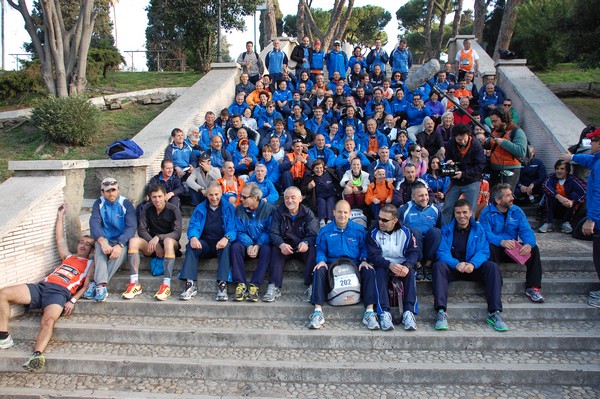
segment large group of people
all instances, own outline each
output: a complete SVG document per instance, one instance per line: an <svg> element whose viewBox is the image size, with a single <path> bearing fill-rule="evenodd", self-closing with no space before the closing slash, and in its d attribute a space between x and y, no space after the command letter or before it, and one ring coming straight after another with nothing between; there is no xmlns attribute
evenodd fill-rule
<svg viewBox="0 0 600 399"><path fill-rule="evenodd" d="M490 76L482 93L472 81L478 67L476 54L465 41L464 49L432 79L435 90L425 85L411 92L404 84L413 62L405 39L388 55L379 41L367 52L357 46L349 59L337 40L327 53L305 36L289 57L296 62L295 75L288 67L288 58L277 39L263 64L250 41L238 59L242 72L231 106L218 112L206 112L203 125L190 128L187 138L181 129L173 129L160 172L148 183L146 202L137 208L119 192L119 181L109 176L102 181L90 220L91 237L82 237L76 256L68 254L62 231L62 207L56 227L59 253L65 262L40 285L19 286L0 290L0 349L13 345L8 331L8 302L45 308L35 353L25 366L31 369L43 367L43 352L53 325L63 309L68 316L79 297L101 302L107 299L109 279L127 261L131 278L121 297L131 301L144 291L139 281L140 253L162 263L162 283L153 298L163 302L171 297L171 281L181 253L182 203L189 202L194 208L187 232L188 239L178 277L186 284L178 299L188 301L198 295L198 267L206 258L218 258L215 301L275 302L283 293L285 261L293 257L303 261L308 300L314 305L307 327L318 330L326 322L323 307L339 278L331 273L340 262L352 266L356 273L345 282L358 285L365 310L362 321L369 330L394 330L388 284L402 285L401 323L406 331L417 329L417 282L432 281L437 330L448 329L448 285L457 279L483 283L488 313L486 321L497 331L509 330L502 318L502 275L497 262L521 262L526 268L524 295L534 303L542 303L542 265L534 231L516 200L541 204L547 217L538 232L551 231L557 219L562 232L571 233L576 216L584 214L583 234L594 235L595 264L599 274L598 187L600 129L588 134L592 154L563 155L549 175L517 123L518 113ZM594 195L586 195L586 183L569 173L571 160L592 170L587 182ZM590 304L600 307L600 291L590 292ZM256 266L248 279L245 267L248 259L255 259ZM93 249L94 262L86 261ZM267 278L266 291L259 292ZM442 102L439 93L448 94Z"/></svg>

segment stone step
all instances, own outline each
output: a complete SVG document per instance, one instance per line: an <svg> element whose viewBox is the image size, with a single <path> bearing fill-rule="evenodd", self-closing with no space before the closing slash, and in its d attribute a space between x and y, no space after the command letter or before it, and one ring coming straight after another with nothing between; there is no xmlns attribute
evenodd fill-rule
<svg viewBox="0 0 600 399"><path fill-rule="evenodd" d="M478 360L466 362L441 362L439 357L407 364L400 363L395 355L391 355L389 362L382 366L379 362L360 360L341 361L334 358L314 358L307 360L286 359L277 361L246 359L207 359L196 356L179 357L171 356L152 357L109 354L88 354L84 357L55 353L46 366L46 373L63 374L77 373L85 370L94 374L127 377L163 377L176 378L184 374L191 378L219 379L224 382L238 381L303 382L328 383L335 380L341 383L359 383L390 384L399 382L415 384L428 383L433 374L439 384L452 384L458 382L466 384L510 384L527 385L531 384L574 385L585 385L592 386L600 384L600 364L577 364L575 369L572 364L556 362L549 364L490 363ZM20 350L8 351L0 367L1 371L17 371L29 352Z"/></svg>
<svg viewBox="0 0 600 399"><path fill-rule="evenodd" d="M175 345L210 349L221 348L291 350L303 349L318 350L360 350L472 351L553 351L600 351L600 338L597 333L600 321L534 321L505 318L511 329L504 333L495 332L485 321L485 316L468 319L455 318L453 313L449 315L449 329L445 331L435 331L433 318L417 317L418 327L417 331L407 332L400 325L393 331L369 331L362 325L360 315L352 320L339 320L326 313L326 324L319 330L307 330L307 317L300 320L277 320L267 323L263 321L226 319L207 319L199 317L164 317L142 316L91 317L87 316L61 320L57 325L48 350L76 351L81 346L113 344L154 346L158 352L162 346ZM16 321L10 325L11 334L19 347L31 347L39 329L39 318ZM11 352L1 350L0 358Z"/></svg>
<svg viewBox="0 0 600 399"><path fill-rule="evenodd" d="M550 272L545 274L542 285L544 294L586 294L590 291L598 288L600 284L594 281L596 273ZM525 280L523 272L510 272L504 274L502 291L504 295L522 294L525 289ZM302 295L307 288L304 284L304 278L297 275L286 275L283 281L282 295ZM450 284L449 291L450 296L461 294L483 294L484 290L482 285L477 283L464 281L457 281ZM143 273L138 277L145 293L154 294L159 288L163 281L162 276L153 276ZM127 272L123 271L113 276L108 286L110 292L120 296L130 280ZM198 281L198 293L205 293L213 295L216 291L216 282L215 278L205 277L207 273L202 273ZM432 295L432 284L428 282L418 282L417 287L418 295ZM178 296L185 286L184 281L174 279L171 283L174 296ZM235 285L230 282L227 289L231 296L235 290ZM264 294L269 280L265 280L259 292Z"/></svg>
<svg viewBox="0 0 600 399"><path fill-rule="evenodd" d="M541 257L542 265L544 272L596 272L590 250L589 254L573 254L571 257L564 254ZM305 268L305 264L298 260L293 259L285 262L284 275L291 272L298 273L303 273ZM199 265L200 275L204 272L216 272L218 264L218 260L214 258L200 260ZM525 268L520 265L512 263L500 263L500 269L504 272L524 272ZM141 256L140 271L149 271L150 258ZM247 259L245 265L245 271L250 272L256 268L257 261L253 260ZM184 255L176 259L175 266L175 271L178 273L183 263ZM126 261L120 270L128 270L128 264ZM185 247L182 252L185 253Z"/></svg>
<svg viewBox="0 0 600 399"><path fill-rule="evenodd" d="M600 396L599 386L573 385L544 385L530 384L523 386L505 384L493 385L487 382L478 385L429 383L425 384L400 383L382 384L369 383L361 384L331 382L321 383L303 381L299 382L258 381L254 380L224 383L221 379L196 378L192 384L187 376L171 378L167 377L133 378L89 375L78 373L63 375L44 373L4 373L0 383L0 398L21 399L40 398L42 392L44 398L53 399L57 398L98 399L178 399L182 397L193 399L217 398L226 399L237 399L250 397L267 399L274 398L341 398L409 397L420 398L473 397L558 398L577 398L586 399Z"/></svg>
<svg viewBox="0 0 600 399"><path fill-rule="evenodd" d="M413 347L403 349L389 348L375 348L360 346L360 349L348 348L341 351L315 347L309 351L302 348L216 347L202 352L201 358L205 360L227 360L242 359L258 361L285 361L308 362L318 359L325 363L348 363L360 358L362 362L377 362L385 368L390 364L415 364L436 361L443 364L466 363L473 361L489 364L535 364L540 365L563 364L589 364L600 365L600 359L591 357L594 351L578 350L562 350L555 353L543 350L513 349L508 348L500 353L471 348L456 350L451 349L439 350L418 349ZM159 358L168 357L189 358L199 346L189 346L179 342L175 345L159 345L148 343L64 342L55 342L45 350L46 358L51 359L58 356L71 354L74 358L84 358L100 354L110 354L116 356L142 356ZM30 342L19 341L12 351L26 353L31 349Z"/></svg>

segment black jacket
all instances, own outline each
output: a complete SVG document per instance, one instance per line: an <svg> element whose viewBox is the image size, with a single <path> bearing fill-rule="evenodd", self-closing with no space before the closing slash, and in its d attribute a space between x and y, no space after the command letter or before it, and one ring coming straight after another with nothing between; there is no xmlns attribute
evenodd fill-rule
<svg viewBox="0 0 600 399"><path fill-rule="evenodd" d="M451 184L455 184L461 186L467 185L481 180L482 175L486 162L484 151L479 141L470 136L470 147L463 158L460 153L454 137L446 144L445 149L446 151L445 156L446 160L452 160L455 162L460 162L460 170L462 171L462 175L460 179L451 178Z"/></svg>

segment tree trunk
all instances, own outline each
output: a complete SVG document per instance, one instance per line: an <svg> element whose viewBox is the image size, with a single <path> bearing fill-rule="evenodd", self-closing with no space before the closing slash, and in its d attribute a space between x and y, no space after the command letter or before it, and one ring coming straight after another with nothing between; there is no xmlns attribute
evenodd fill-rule
<svg viewBox="0 0 600 399"><path fill-rule="evenodd" d="M441 52L443 39L444 31L445 20L447 15L450 4L450 0L445 0L441 6L441 10L439 26L438 31L438 38L437 42L433 56L434 58L439 59L440 54Z"/></svg>
<svg viewBox="0 0 600 399"><path fill-rule="evenodd" d="M483 35L484 27L486 16L486 11L489 0L474 0L474 31L473 33L477 41L481 44L483 39Z"/></svg>
<svg viewBox="0 0 600 399"><path fill-rule="evenodd" d="M507 0L504 11L500 28L500 30L493 55L494 60L499 60L499 50L508 50L509 48L518 14L517 9L523 0Z"/></svg>
<svg viewBox="0 0 600 399"><path fill-rule="evenodd" d="M454 14L452 33L452 37L456 37L459 33L461 25L462 13L463 4L463 0L456 0L457 2L457 8Z"/></svg>
<svg viewBox="0 0 600 399"><path fill-rule="evenodd" d="M427 0L427 12L425 21L424 32L425 37L424 54L424 60L429 60L432 56L432 44L431 40L432 22L433 10L434 4L434 0Z"/></svg>
<svg viewBox="0 0 600 399"><path fill-rule="evenodd" d="M75 95L80 94L85 90L86 80L87 59L95 16L93 10L94 0L81 0L81 4L77 23L70 30L66 30L62 16L60 0L40 0L43 16L44 45L43 46L37 33L38 29L32 19L25 0L7 0L8 4L22 15L25 23L25 28L30 36L33 45L40 61L42 77L49 94L59 97L65 97L71 94Z"/></svg>
<svg viewBox="0 0 600 399"><path fill-rule="evenodd" d="M261 42L261 48L263 49L268 46L273 38L277 36L276 25L275 6L274 8L273 0L266 0L266 6L267 10L262 12L264 31L264 36Z"/></svg>
<svg viewBox="0 0 600 399"><path fill-rule="evenodd" d="M307 30L305 28L305 15L304 11L303 0L299 0L297 12L296 24L297 36L299 39L303 37L308 34Z"/></svg>
<svg viewBox="0 0 600 399"><path fill-rule="evenodd" d="M340 40L344 34L347 28L348 22L350 18L355 0L349 0L345 12L342 17L346 0L335 0L327 32L323 33L318 28L310 10L310 7L306 0L301 0L304 7L305 17L308 22L308 25L314 34L322 40L322 47L326 52L334 40Z"/></svg>

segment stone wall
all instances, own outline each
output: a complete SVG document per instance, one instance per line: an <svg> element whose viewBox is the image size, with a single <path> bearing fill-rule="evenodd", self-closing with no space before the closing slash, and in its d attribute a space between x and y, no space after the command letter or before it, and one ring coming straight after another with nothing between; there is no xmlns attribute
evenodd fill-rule
<svg viewBox="0 0 600 399"><path fill-rule="evenodd" d="M66 185L66 179L62 176L45 177L12 177L0 185L0 196L3 200L3 204L0 208L0 288L20 283L33 282L38 282L59 264L60 260L57 253L55 239L56 211L65 198L64 190ZM23 306L12 306L13 315L23 311Z"/></svg>
<svg viewBox="0 0 600 399"><path fill-rule="evenodd" d="M45 277L59 261L55 243L54 232L57 208L66 200L69 205L66 217L67 236L71 250L75 251L75 243L79 238L81 209L84 199L97 198L100 194L100 181L109 174L119 180L122 193L136 203L142 199L147 180L159 171L159 166L172 129L178 127L186 131L194 124L204 121L204 114L209 110L217 112L230 105L233 100L234 86L238 81L239 71L234 63L212 65L212 70L180 96L175 102L152 121L133 138L146 153L138 159L115 161L111 160L39 161L10 161L9 168L15 175L0 185L0 197L3 203L0 209L0 288L18 283L38 281Z"/></svg>

